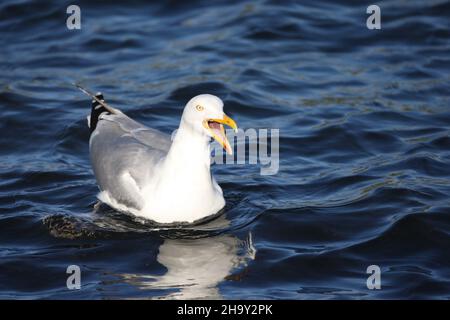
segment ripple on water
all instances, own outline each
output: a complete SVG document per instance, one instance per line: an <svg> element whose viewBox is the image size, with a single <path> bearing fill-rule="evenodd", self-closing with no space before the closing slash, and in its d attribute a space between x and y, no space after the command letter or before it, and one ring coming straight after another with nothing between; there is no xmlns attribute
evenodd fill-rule
<svg viewBox="0 0 450 320"><path fill-rule="evenodd" d="M9 0L0 3L0 33L4 42L0 64L0 131L0 298L171 298L290 298L295 299L450 298L449 265L450 124L448 75L450 71L448 17L449 3L441 0L426 3L386 1L381 4L384 18L381 31L367 30L364 22L365 8L348 1L297 3L282 7L277 1L196 3L175 2L150 5L138 0L122 5L105 0L100 5L82 1L82 31L68 31L64 24L65 7L51 1L17 3ZM141 122L170 134L177 127L183 104L197 93L213 93L225 101L225 109L243 129L279 128L280 132L279 172L272 176L261 176L259 165L213 165L213 170L227 198L227 207L216 216L193 225L163 226L122 214L96 202L97 186L89 163L87 117L91 103L72 86L75 81L94 91L103 91L109 102ZM82 293L66 289L66 267L74 263L80 266L84 275ZM382 290L366 289L366 268L374 263L382 268Z"/></svg>

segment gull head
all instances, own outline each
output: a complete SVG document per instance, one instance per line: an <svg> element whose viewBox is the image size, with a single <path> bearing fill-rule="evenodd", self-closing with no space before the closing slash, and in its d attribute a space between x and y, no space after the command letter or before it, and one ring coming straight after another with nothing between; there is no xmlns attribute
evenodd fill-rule
<svg viewBox="0 0 450 320"><path fill-rule="evenodd" d="M191 99L186 105L183 112L182 120L197 132L215 139L229 154L232 154L232 149L225 133L224 124L232 128L237 132L237 126L234 120L226 115L223 110L223 101L219 98L213 95L207 94L201 94Z"/></svg>

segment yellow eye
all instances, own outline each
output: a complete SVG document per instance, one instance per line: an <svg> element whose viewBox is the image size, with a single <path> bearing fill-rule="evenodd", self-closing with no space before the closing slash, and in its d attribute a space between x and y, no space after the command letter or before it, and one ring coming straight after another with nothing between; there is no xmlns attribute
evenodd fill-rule
<svg viewBox="0 0 450 320"><path fill-rule="evenodd" d="M196 107L197 111L203 111L204 109L204 107L200 105L197 105Z"/></svg>

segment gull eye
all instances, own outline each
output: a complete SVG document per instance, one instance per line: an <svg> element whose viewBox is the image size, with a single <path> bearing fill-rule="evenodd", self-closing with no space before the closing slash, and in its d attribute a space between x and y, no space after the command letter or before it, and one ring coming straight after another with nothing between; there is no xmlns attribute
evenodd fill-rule
<svg viewBox="0 0 450 320"><path fill-rule="evenodd" d="M197 111L203 111L204 109L204 107L200 105L197 105L196 107Z"/></svg>

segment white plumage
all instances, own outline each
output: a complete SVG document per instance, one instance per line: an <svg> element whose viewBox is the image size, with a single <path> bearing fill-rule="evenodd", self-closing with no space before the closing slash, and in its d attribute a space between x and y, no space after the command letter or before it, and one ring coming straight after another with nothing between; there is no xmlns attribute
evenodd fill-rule
<svg viewBox="0 0 450 320"><path fill-rule="evenodd" d="M225 203L221 188L210 173L210 141L212 136L231 154L231 149L222 124L226 124L237 130L235 122L224 114L222 101L216 96L205 94L192 98L185 106L178 130L172 142L169 135L147 127L133 120L120 111L109 106L96 96L89 121L92 132L89 143L92 166L101 191L98 196L101 201L118 210L123 211L161 223L192 222L216 213L224 207Z"/></svg>

